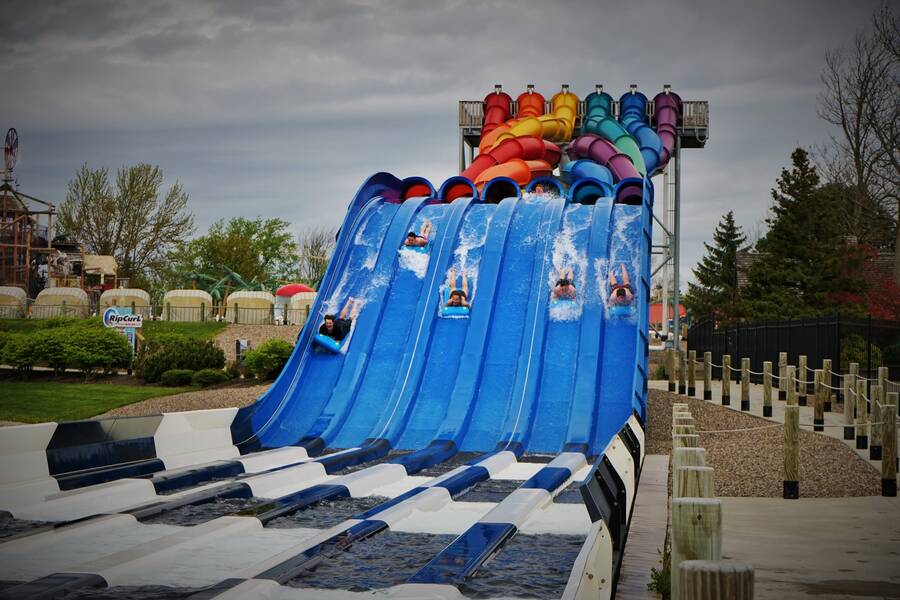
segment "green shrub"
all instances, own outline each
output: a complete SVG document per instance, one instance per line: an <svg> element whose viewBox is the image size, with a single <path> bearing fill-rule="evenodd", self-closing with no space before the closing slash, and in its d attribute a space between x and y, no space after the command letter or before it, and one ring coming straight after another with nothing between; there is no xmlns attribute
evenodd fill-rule
<svg viewBox="0 0 900 600"><path fill-rule="evenodd" d="M13 367L20 372L29 372L40 360L41 356L38 338L24 334L9 334L4 345L2 355L2 362Z"/></svg>
<svg viewBox="0 0 900 600"><path fill-rule="evenodd" d="M31 370L35 365L45 365L51 367L56 374L61 374L68 368L77 368L87 375L99 369L110 371L120 367L126 367L131 359L131 350L126 338L119 333L110 329L71 324L60 321L37 334L6 334L0 354L0 361L10 365L23 372Z"/></svg>
<svg viewBox="0 0 900 600"><path fill-rule="evenodd" d="M654 375L654 379L659 380L668 380L668 376L665 365L659 364L661 365L657 365Z"/></svg>
<svg viewBox="0 0 900 600"><path fill-rule="evenodd" d="M137 376L151 383L159 381L164 372L174 369L187 369L194 371L205 369L221 369L225 363L224 352L209 340L201 340L177 334L162 334L145 343L135 364L135 369Z"/></svg>
<svg viewBox="0 0 900 600"><path fill-rule="evenodd" d="M163 386L170 387L178 387L190 385L194 374L194 371L187 369L170 369L161 374L160 381Z"/></svg>
<svg viewBox="0 0 900 600"><path fill-rule="evenodd" d="M230 379L229 374L225 371L221 369L202 369L194 373L192 380L192 384L204 387L226 382Z"/></svg>
<svg viewBox="0 0 900 600"><path fill-rule="evenodd" d="M900 365L900 342L886 347L883 351L882 357L884 366L895 366Z"/></svg>
<svg viewBox="0 0 900 600"><path fill-rule="evenodd" d="M277 338L273 338L264 342L257 348L250 351L245 355L244 364L247 370L256 377L262 379L271 379L277 377L286 363L292 351L292 345L287 341Z"/></svg>
<svg viewBox="0 0 900 600"><path fill-rule="evenodd" d="M851 334L844 337L841 341L841 366L848 367L851 362L856 362L860 364L860 368L864 369L867 363L867 345L866 340L863 336L856 334ZM871 344L871 358L873 368L882 365L882 352L880 348L874 344Z"/></svg>
<svg viewBox="0 0 900 600"><path fill-rule="evenodd" d="M242 364L237 360L233 360L228 363L225 368L226 372L231 379L235 379L240 378L245 375L245 370Z"/></svg>

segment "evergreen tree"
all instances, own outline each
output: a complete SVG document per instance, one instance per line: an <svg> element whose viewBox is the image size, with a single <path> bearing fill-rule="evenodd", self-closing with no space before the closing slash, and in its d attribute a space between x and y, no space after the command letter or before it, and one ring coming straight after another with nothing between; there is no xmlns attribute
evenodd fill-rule
<svg viewBox="0 0 900 600"><path fill-rule="evenodd" d="M783 169L772 192L773 204L770 215L766 220L769 230L756 246L759 256L748 271L749 284L747 294L753 316L767 318L788 318L831 313L840 309L840 296L859 291L863 283L853 276L850 268L854 253L848 246L838 214L846 191L835 185L819 186L819 177L805 150L798 148L791 154L792 164L791 170Z"/></svg>
<svg viewBox="0 0 900 600"><path fill-rule="evenodd" d="M744 245L746 238L741 229L734 221L733 211L729 211L720 221L714 233L712 245L704 243L706 254L697 265L693 272L697 282L689 284L688 293L685 298L685 305L695 317L714 317L719 320L730 321L740 316L740 295L738 286L737 253Z"/></svg>

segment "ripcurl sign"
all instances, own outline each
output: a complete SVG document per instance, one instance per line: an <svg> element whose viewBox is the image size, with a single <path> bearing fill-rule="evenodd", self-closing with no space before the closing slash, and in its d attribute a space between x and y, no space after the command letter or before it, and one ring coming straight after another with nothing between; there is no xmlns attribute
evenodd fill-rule
<svg viewBox="0 0 900 600"><path fill-rule="evenodd" d="M116 307L108 307L103 314L103 323L105 327L120 328L141 328L143 319L142 314L119 314Z"/></svg>

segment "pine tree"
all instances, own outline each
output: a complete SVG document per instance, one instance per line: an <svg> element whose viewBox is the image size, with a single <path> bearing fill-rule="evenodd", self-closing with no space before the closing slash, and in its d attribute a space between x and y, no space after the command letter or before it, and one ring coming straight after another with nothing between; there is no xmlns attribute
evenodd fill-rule
<svg viewBox="0 0 900 600"><path fill-rule="evenodd" d="M792 164L791 170L783 169L772 192L773 204L770 215L766 220L769 229L756 245L759 256L748 271L749 284L747 292L751 311L755 317L777 318L809 316L835 312L840 306L840 295L859 290L863 284L847 269L854 255L848 245L838 216L844 191L835 185L819 186L819 177L805 150L798 148L791 154Z"/></svg>
<svg viewBox="0 0 900 600"><path fill-rule="evenodd" d="M695 317L713 317L723 321L731 321L739 316L741 299L738 285L737 254L747 240L741 229L735 222L733 211L729 211L720 221L714 233L712 245L705 243L706 253L693 271L697 284L691 283L684 303Z"/></svg>

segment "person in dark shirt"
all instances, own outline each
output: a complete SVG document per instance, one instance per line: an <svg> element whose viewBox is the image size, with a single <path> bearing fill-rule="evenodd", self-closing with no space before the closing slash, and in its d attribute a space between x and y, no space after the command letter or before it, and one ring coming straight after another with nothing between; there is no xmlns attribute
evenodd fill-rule
<svg viewBox="0 0 900 600"><path fill-rule="evenodd" d="M417 234L413 231L409 231L403 245L407 246L425 247L428 243L432 228L431 221L426 219L424 223L420 234Z"/></svg>
<svg viewBox="0 0 900 600"><path fill-rule="evenodd" d="M357 317L362 305L362 300L350 297L337 317L333 314L326 314L322 324L319 329L320 334L330 337L339 342L343 340L350 331L353 319Z"/></svg>

